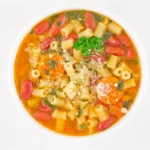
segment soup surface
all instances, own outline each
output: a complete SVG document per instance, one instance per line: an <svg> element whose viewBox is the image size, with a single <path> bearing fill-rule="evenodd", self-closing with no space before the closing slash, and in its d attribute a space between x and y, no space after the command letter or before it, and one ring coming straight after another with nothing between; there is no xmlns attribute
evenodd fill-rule
<svg viewBox="0 0 150 150"><path fill-rule="evenodd" d="M135 47L125 30L118 24L109 18L100 14L94 12L82 10L73 10L59 13L46 18L33 27L29 33L27 33L20 46L16 57L14 74L16 87L19 96L23 104L32 117L44 126L54 131L64 134L77 136L86 135L102 132L112 126L128 112L136 97L139 88L141 71L139 58Z"/></svg>

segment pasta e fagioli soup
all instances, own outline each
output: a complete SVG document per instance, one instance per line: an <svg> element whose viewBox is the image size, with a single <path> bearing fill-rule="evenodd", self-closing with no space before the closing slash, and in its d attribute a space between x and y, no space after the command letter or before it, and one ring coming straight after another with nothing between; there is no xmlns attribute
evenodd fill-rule
<svg viewBox="0 0 150 150"><path fill-rule="evenodd" d="M124 29L118 24L109 18L100 14L94 12L83 10L73 10L62 12L49 16L34 26L29 33L27 33L19 47L15 62L14 73L16 88L21 101L32 117L45 127L57 132L64 134L77 136L88 135L101 132L112 126L131 110L130 108L134 102L139 88L141 76L140 60L133 42L132 41Z"/></svg>

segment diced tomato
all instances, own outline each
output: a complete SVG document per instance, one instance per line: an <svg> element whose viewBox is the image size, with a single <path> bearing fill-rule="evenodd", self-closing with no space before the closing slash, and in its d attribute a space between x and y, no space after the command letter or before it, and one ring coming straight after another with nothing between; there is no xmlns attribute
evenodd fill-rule
<svg viewBox="0 0 150 150"><path fill-rule="evenodd" d="M121 44L127 47L131 46L131 42L129 38L124 34L120 34L119 36L118 34L119 41L120 39Z"/></svg>
<svg viewBox="0 0 150 150"><path fill-rule="evenodd" d="M33 84L31 80L26 80L22 83L21 88L21 92L20 97L25 100L29 99L32 95L33 88Z"/></svg>
<svg viewBox="0 0 150 150"><path fill-rule="evenodd" d="M97 55L91 55L90 58L91 62L93 60L99 62L105 62L106 61L106 57L100 54L95 54Z"/></svg>
<svg viewBox="0 0 150 150"><path fill-rule="evenodd" d="M108 45L113 46L119 46L120 45L120 41L117 37L113 36L111 36L106 42Z"/></svg>
<svg viewBox="0 0 150 150"><path fill-rule="evenodd" d="M98 130L101 131L105 130L106 129L112 125L115 121L116 120L115 117L111 116L110 115L109 119L106 120L102 122L101 121L98 127Z"/></svg>
<svg viewBox="0 0 150 150"><path fill-rule="evenodd" d="M127 57L129 59L133 59L135 55L134 50L130 48L130 49L127 50L126 58Z"/></svg>
<svg viewBox="0 0 150 150"><path fill-rule="evenodd" d="M109 46L105 48L105 52L108 54L112 54L118 56L124 56L125 54L125 50L119 47L113 47Z"/></svg>
<svg viewBox="0 0 150 150"><path fill-rule="evenodd" d="M33 113L33 117L38 120L45 121L47 121L51 119L51 117L50 113L46 112L43 112L38 110Z"/></svg>
<svg viewBox="0 0 150 150"><path fill-rule="evenodd" d="M91 28L89 29L94 30L96 26L95 18L94 17L92 13L87 11L85 17L85 24L86 28Z"/></svg>
<svg viewBox="0 0 150 150"><path fill-rule="evenodd" d="M40 48L44 51L49 49L50 45L51 42L55 40L53 37L50 37L46 39L40 43Z"/></svg>
<svg viewBox="0 0 150 150"><path fill-rule="evenodd" d="M35 27L35 34L40 35L48 31L50 26L49 25L48 21L44 21L40 23Z"/></svg>
<svg viewBox="0 0 150 150"><path fill-rule="evenodd" d="M39 106L39 110L46 112L52 112L52 108L44 104L43 101L42 101Z"/></svg>
<svg viewBox="0 0 150 150"><path fill-rule="evenodd" d="M55 22L53 24L50 29L50 35L56 36L57 35L60 33L60 29L66 24L67 20L67 19L64 13L60 15L59 18L57 18Z"/></svg>
<svg viewBox="0 0 150 150"><path fill-rule="evenodd" d="M65 38L65 40L69 39L73 39L75 41L78 39L78 35L76 34L70 34L69 36Z"/></svg>

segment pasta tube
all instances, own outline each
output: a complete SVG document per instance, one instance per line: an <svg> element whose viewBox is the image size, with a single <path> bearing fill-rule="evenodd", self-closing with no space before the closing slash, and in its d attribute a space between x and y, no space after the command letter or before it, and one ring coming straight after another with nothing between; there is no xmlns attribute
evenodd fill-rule
<svg viewBox="0 0 150 150"><path fill-rule="evenodd" d="M122 80L127 80L131 78L131 74L127 71L123 71L121 77Z"/></svg>
<svg viewBox="0 0 150 150"><path fill-rule="evenodd" d="M73 47L74 40L72 39L67 39L69 40L65 40L61 42L62 49L67 50L68 50Z"/></svg>
<svg viewBox="0 0 150 150"><path fill-rule="evenodd" d="M46 97L47 93L46 93L45 89L42 89L34 88L32 94L33 96L40 97Z"/></svg>
<svg viewBox="0 0 150 150"><path fill-rule="evenodd" d="M131 79L124 81L124 85L123 90L125 90L136 86L136 84L134 78L131 78Z"/></svg>
<svg viewBox="0 0 150 150"><path fill-rule="evenodd" d="M96 27L95 31L94 32L94 36L101 37L103 36L107 28L107 26L103 23L99 22L97 26Z"/></svg>
<svg viewBox="0 0 150 150"><path fill-rule="evenodd" d="M122 75L123 69L124 68L119 67L113 70L113 74L117 77L120 77Z"/></svg>
<svg viewBox="0 0 150 150"><path fill-rule="evenodd" d="M37 69L32 69L31 74L31 78L34 79L38 79L40 76L40 71Z"/></svg>
<svg viewBox="0 0 150 150"><path fill-rule="evenodd" d="M102 105L98 105L96 106L95 107L95 111L98 117L101 122L107 120L109 116L107 112Z"/></svg>
<svg viewBox="0 0 150 150"><path fill-rule="evenodd" d="M52 117L56 119L65 120L67 119L66 114L66 112L64 111L60 111L62 110L55 109L53 113L52 112Z"/></svg>
<svg viewBox="0 0 150 150"><path fill-rule="evenodd" d="M87 121L88 128L93 128L97 126L98 124L98 123L97 119L93 118L88 120Z"/></svg>
<svg viewBox="0 0 150 150"><path fill-rule="evenodd" d="M119 60L119 57L115 56L116 55L111 55L109 59L108 58L107 67L111 69L115 69Z"/></svg>
<svg viewBox="0 0 150 150"><path fill-rule="evenodd" d="M61 30L61 34L67 37L68 37L68 35L72 33L74 29L74 27L72 23L67 23Z"/></svg>
<svg viewBox="0 0 150 150"><path fill-rule="evenodd" d="M78 33L84 30L84 26L79 22L81 21L76 20L72 20L71 23L73 24L75 33Z"/></svg>
<svg viewBox="0 0 150 150"><path fill-rule="evenodd" d="M75 71L71 63L70 62L66 62L68 63L65 63L64 67L66 71L68 76L73 76L71 75L75 74Z"/></svg>
<svg viewBox="0 0 150 150"><path fill-rule="evenodd" d="M121 27L117 24L113 22L112 22L108 24L108 29L113 33L118 35L123 31L122 27Z"/></svg>
<svg viewBox="0 0 150 150"><path fill-rule="evenodd" d="M53 50L58 50L59 46L59 43L56 41L52 41L50 45L50 48Z"/></svg>
<svg viewBox="0 0 150 150"><path fill-rule="evenodd" d="M83 31L79 33L78 32L78 37L83 37L81 36L89 37L93 36L93 31L89 28L88 28Z"/></svg>

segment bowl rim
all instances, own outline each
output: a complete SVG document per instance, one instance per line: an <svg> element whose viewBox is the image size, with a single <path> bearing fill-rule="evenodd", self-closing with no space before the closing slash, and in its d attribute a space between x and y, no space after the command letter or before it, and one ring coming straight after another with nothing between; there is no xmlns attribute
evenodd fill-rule
<svg viewBox="0 0 150 150"><path fill-rule="evenodd" d="M135 113L140 107L140 103L141 103L148 84L148 65L146 55L146 53L142 44L135 31L120 17L111 11L109 11L106 9L101 8L97 7L80 6L66 7L62 7L61 5L61 8L53 8L49 10L47 10L42 13L37 15L34 19L29 21L28 23L20 33L13 44L12 49L11 47L8 63L8 72L7 74L8 78L7 82L8 88L12 98L11 100L20 114L28 121L30 122L32 126L42 133L46 134L54 139L67 140L74 141L74 140L78 141L83 142L88 140L90 142L97 139L99 140L104 138L105 137L109 137L114 134L122 128L131 120ZM16 90L16 88L14 80L14 64L16 56L19 46L26 34L30 31L32 27L40 21L49 16L55 13L60 12L66 11L67 10L87 10L96 12L105 15L103 16L107 16L122 26L128 34L132 40L138 52L140 59L142 76L141 74L141 81L139 90L135 101L128 114L126 115L119 121L114 125L108 129L103 132L86 136L70 136L57 133L48 129L34 120L24 107L20 100Z"/></svg>

